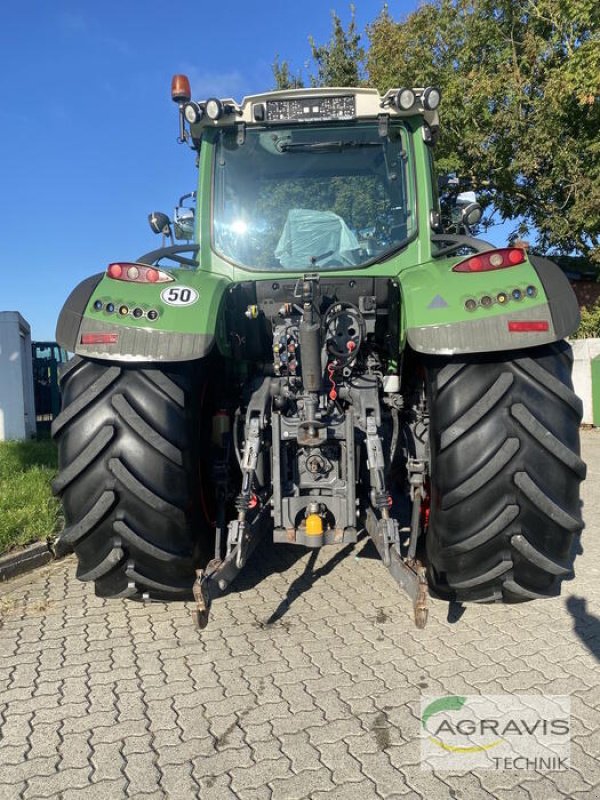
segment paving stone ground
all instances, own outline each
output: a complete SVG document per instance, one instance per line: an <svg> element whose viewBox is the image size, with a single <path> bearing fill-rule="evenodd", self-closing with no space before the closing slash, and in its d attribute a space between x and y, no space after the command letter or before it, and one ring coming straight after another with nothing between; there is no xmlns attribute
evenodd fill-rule
<svg viewBox="0 0 600 800"><path fill-rule="evenodd" d="M258 552L229 595L214 604L210 626L199 636L190 623L189 606L106 601L96 598L91 587L75 580L75 562L72 557L0 586L0 798L60 798L66 800L137 798L195 798L222 800L339 800L393 798L528 800L532 798L600 798L600 696L598 662L600 655L600 431L583 432L583 449L589 472L583 492L585 524L574 580L565 583L561 598L515 606L460 606L432 600L428 627L421 632L413 626L409 604L364 540L354 548L326 548L316 553L286 548ZM507 693L571 694L573 737L570 770L558 772L488 771L436 774L420 770L419 714L421 694Z"/></svg>

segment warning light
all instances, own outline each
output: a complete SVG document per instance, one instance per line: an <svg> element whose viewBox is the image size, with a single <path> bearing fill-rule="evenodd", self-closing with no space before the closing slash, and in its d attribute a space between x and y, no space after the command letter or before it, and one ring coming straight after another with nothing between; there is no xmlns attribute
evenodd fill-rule
<svg viewBox="0 0 600 800"><path fill-rule="evenodd" d="M173 101L179 104L181 104L189 102L191 98L191 89L189 80L187 76L182 74L177 74L173 76L171 84L171 96Z"/></svg>

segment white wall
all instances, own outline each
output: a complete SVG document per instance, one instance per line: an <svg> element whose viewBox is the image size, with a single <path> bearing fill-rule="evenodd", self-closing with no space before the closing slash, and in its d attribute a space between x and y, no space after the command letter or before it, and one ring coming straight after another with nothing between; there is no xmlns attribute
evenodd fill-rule
<svg viewBox="0 0 600 800"><path fill-rule="evenodd" d="M583 418L582 422L588 424L593 424L592 388L591 371L591 360L600 355L600 339L583 339L570 341L573 351L574 358L573 371L573 383L576 394L582 399L584 408Z"/></svg>
<svg viewBox="0 0 600 800"><path fill-rule="evenodd" d="M36 427L33 386L30 326L18 312L0 312L0 441L26 439L35 435Z"/></svg>

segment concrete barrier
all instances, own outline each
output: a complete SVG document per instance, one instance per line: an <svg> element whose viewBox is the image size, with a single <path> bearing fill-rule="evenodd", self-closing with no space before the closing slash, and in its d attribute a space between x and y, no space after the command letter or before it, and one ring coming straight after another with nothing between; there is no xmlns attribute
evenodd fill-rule
<svg viewBox="0 0 600 800"><path fill-rule="evenodd" d="M5 311L0 313L0 441L9 440L21 440L33 437L36 433L36 419L34 399L30 326L17 311Z"/></svg>
<svg viewBox="0 0 600 800"><path fill-rule="evenodd" d="M582 423L594 424L593 405L593 388L596 392L600 391L600 386L593 387L592 381L592 360L600 355L600 337L591 339L582 339L570 341L573 351L574 358L573 373L573 383L576 394L582 399L584 409Z"/></svg>

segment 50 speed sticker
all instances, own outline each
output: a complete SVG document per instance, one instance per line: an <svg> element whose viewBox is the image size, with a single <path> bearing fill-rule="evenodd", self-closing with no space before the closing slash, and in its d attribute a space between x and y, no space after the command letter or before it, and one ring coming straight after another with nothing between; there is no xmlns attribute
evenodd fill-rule
<svg viewBox="0 0 600 800"><path fill-rule="evenodd" d="M199 298L198 292L193 288L185 286L171 286L173 287L165 288L161 293L161 299L165 304L173 306L186 306L191 305L197 302Z"/></svg>

